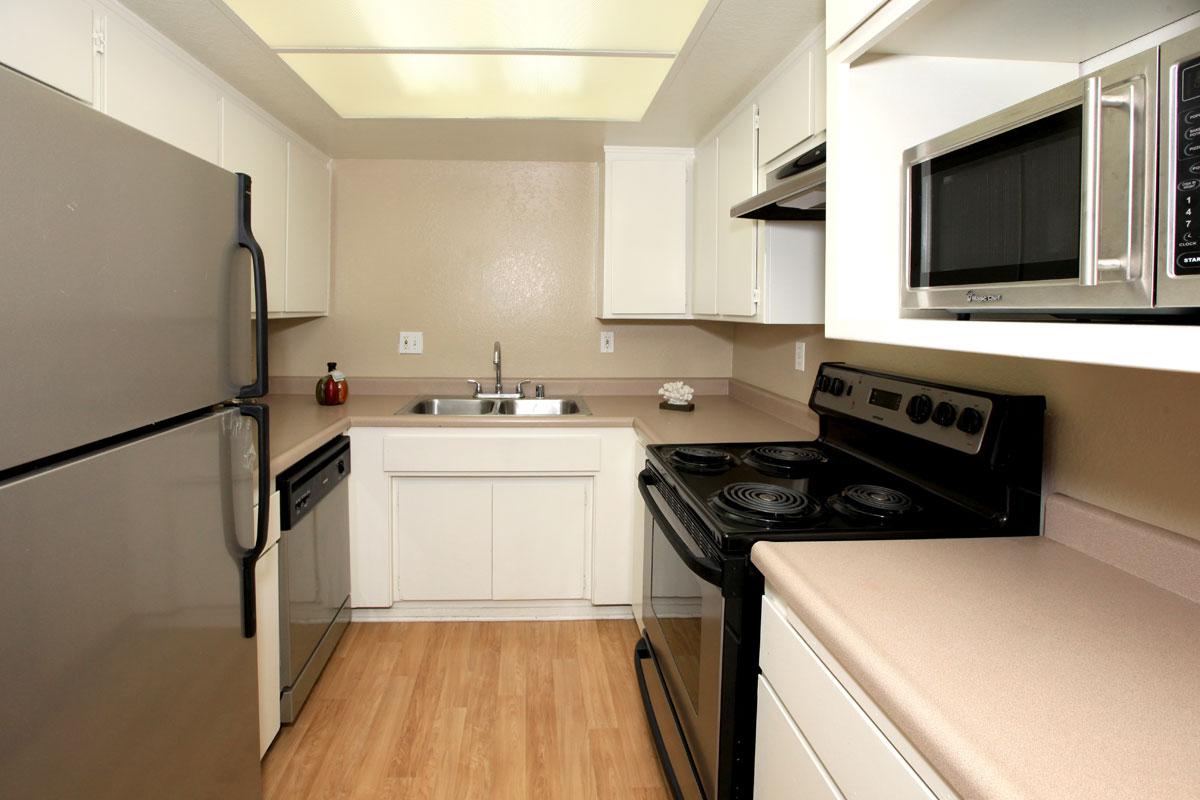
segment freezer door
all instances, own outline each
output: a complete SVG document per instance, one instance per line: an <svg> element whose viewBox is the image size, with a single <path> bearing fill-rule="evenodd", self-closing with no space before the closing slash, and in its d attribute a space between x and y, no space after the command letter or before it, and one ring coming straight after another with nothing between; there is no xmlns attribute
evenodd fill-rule
<svg viewBox="0 0 1200 800"><path fill-rule="evenodd" d="M250 255L238 245L238 183L235 175L140 132L10 70L0 67L0 320L0 359L10 390L5 395L5 413L0 419L0 471L227 400L253 380Z"/></svg>
<svg viewBox="0 0 1200 800"><path fill-rule="evenodd" d="M241 557L253 540L250 492L255 465L253 421L228 410L0 485L0 684L0 797L241 799L259 798L256 643L242 634Z"/></svg>

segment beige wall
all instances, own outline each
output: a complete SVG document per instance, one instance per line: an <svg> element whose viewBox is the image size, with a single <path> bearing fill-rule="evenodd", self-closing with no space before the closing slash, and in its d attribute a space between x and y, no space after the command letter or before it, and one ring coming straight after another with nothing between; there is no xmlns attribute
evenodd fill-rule
<svg viewBox="0 0 1200 800"><path fill-rule="evenodd" d="M1013 392L1037 393L1047 395L1047 488L1171 529L1200 540L1200 496L1195 477L1200 465L1200 428L1196 416L1200 392L1200 375L1081 365L1036 360L996 357L827 340L818 326L777 327L739 326L735 334L733 377L806 402L820 361L834 360L946 382ZM807 371L794 370L794 343L799 337L806 341Z"/></svg>
<svg viewBox="0 0 1200 800"><path fill-rule="evenodd" d="M334 165L333 283L330 316L319 320L271 321L271 374L300 376L321 374L326 360L335 360L351 376L420 377L487 377L491 372L492 342L502 341L506 379L532 377L729 377L731 367L733 330L724 325L663 323L602 323L596 319L599 206L598 165L589 163L339 160ZM399 331L423 331L424 355L400 355L396 351ZM615 353L599 354L599 331L615 330Z"/></svg>

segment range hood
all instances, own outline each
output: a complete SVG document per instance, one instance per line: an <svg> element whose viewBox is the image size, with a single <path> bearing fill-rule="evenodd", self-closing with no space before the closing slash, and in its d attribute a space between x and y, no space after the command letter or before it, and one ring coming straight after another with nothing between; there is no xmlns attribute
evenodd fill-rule
<svg viewBox="0 0 1200 800"><path fill-rule="evenodd" d="M801 155L768 174L766 178L767 188L758 194L732 207L730 217L779 221L784 220L824 221L826 217L825 204L826 144L823 138L819 143Z"/></svg>

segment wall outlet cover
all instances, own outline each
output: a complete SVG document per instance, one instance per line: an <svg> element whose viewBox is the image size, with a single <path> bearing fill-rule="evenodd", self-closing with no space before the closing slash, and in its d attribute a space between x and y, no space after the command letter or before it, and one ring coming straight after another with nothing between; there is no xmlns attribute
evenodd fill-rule
<svg viewBox="0 0 1200 800"><path fill-rule="evenodd" d="M805 341L797 340L795 344L795 369L798 371L805 371Z"/></svg>
<svg viewBox="0 0 1200 800"><path fill-rule="evenodd" d="M600 353L613 353L615 348L615 334L611 331L601 331L600 336Z"/></svg>
<svg viewBox="0 0 1200 800"><path fill-rule="evenodd" d="M403 332L399 333L398 350L399 354L421 354L423 351L423 332Z"/></svg>

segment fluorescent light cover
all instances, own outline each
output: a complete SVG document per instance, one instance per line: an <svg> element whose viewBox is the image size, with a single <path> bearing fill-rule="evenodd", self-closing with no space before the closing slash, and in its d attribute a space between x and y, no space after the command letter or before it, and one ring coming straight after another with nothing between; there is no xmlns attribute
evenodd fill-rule
<svg viewBox="0 0 1200 800"><path fill-rule="evenodd" d="M303 48L373 48L410 50L549 49L678 53L698 18L707 0L226 0L227 5L274 49Z"/></svg>
<svg viewBox="0 0 1200 800"><path fill-rule="evenodd" d="M281 57L342 117L459 118L528 118L637 121L641 118L671 66L669 59L541 55L281 53Z"/></svg>

